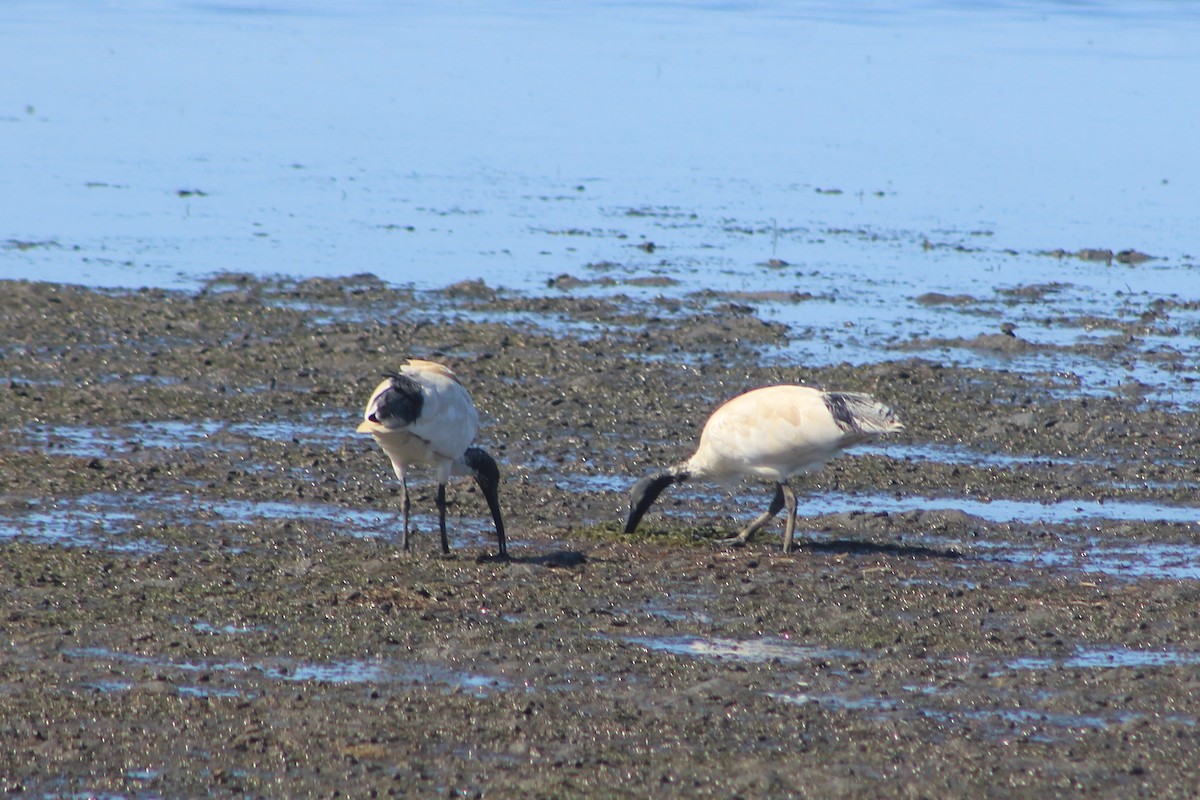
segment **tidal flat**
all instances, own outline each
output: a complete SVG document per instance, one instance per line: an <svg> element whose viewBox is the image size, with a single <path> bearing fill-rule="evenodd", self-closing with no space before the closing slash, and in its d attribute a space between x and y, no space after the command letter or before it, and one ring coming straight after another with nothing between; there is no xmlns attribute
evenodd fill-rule
<svg viewBox="0 0 1200 800"><path fill-rule="evenodd" d="M578 796L1044 797L1055 794L1187 797L1200 782L1200 547L1197 543L1200 419L1162 386L1083 390L1063 376L1006 368L1003 353L978 366L952 363L900 341L871 364L798 365L787 358L795 332L761 314L755 300L701 292L661 298L550 287L544 295L498 290L479 280L429 292L392 286L369 275L309 280L216 275L197 290L107 290L18 280L0 284L0 536L4 653L0 661L0 788L12 796ZM776 381L871 392L902 415L904 432L838 458L803 482L797 553L779 552L780 520L740 550L714 543L768 503L770 488L748 483L732 498L715 485L685 485L664 496L634 536L621 533L628 486L651 468L687 457L710 410L733 394ZM398 549L399 488L376 444L353 431L370 388L406 356L447 362L472 392L482 417L480 440L499 460L512 561L495 563L487 505L467 481L449 487L452 556L439 556L431 482L413 480L414 549ZM1141 334L1056 346L1117 374L1146 352ZM1163 351L1179 335L1180 382L1190 374L1187 325L1158 327Z"/></svg>

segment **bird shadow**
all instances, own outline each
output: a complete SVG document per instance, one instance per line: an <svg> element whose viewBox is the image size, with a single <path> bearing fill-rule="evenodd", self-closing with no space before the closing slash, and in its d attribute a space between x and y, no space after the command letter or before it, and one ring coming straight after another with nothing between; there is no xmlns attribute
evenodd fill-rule
<svg viewBox="0 0 1200 800"><path fill-rule="evenodd" d="M962 553L953 549L894 543L879 543L867 541L847 539L836 539L827 541L795 541L794 552L807 552L829 554L874 555L884 555L904 557L956 560L964 557Z"/></svg>

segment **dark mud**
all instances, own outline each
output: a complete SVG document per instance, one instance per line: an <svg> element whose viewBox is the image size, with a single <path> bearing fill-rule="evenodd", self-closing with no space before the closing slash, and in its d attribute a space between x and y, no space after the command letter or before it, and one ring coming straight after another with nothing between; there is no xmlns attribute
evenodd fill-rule
<svg viewBox="0 0 1200 800"><path fill-rule="evenodd" d="M1200 563L1195 506L1200 430L1196 413L1131 392L1079 396L1055 380L1001 368L960 368L894 350L876 365L780 366L789 331L756 315L752 298L697 294L654 300L573 296L563 280L546 298L509 294L476 282L429 294L391 288L370 277L296 282L223 276L195 294L154 291L105 292L30 282L0 285L0 573L4 654L0 662L0 788L15 796L579 796L1044 797L1052 795L1194 797L1200 775ZM797 554L780 555L777 526L741 551L712 544L768 500L768 489L750 485L732 501L710 486L678 487L632 537L619 533L626 486L652 466L685 457L713 405L747 388L782 381L872 392L900 411L908 428L883 446L835 461L809 481ZM430 486L415 484L416 548L406 555L395 547L397 488L376 446L352 430L377 375L409 356L447 361L472 390L484 420L482 442L501 460L513 561L494 563L485 503L466 482L449 489L454 556L438 557ZM1008 332L964 347L1023 349ZM1122 363L1117 339L1087 355Z"/></svg>

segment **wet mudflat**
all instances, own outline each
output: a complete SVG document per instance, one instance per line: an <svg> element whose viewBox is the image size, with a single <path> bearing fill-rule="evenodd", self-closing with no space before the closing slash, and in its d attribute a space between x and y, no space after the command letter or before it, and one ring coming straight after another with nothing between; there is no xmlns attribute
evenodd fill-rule
<svg viewBox="0 0 1200 800"><path fill-rule="evenodd" d="M0 329L0 582L5 590L0 688L0 787L17 796L158 797L214 792L260 796L993 796L1192 796L1200 780L1200 549L1195 502L1200 421L1169 387L1133 385L1081 392L1068 376L1005 367L1034 347L1019 330L953 346L993 353L988 364L964 367L935 357L940 342L895 341L870 364L800 367L784 358L795 332L760 313L759 298L705 293L587 295L560 284L541 296L503 292L476 281L429 293L396 288L370 277L293 281L225 275L194 292L104 290L5 281ZM908 427L898 436L835 461L805 484L798 553L778 553L779 523L742 550L713 544L768 500L768 488L749 484L732 499L713 486L677 486L630 537L619 532L628 484L651 467L684 458L713 405L743 390L776 381L871 392L897 409ZM483 419L482 441L500 460L513 561L495 563L485 503L467 482L450 487L453 556L438 556L432 487L414 482L415 549L397 549L398 488L374 443L353 433L367 392L404 355L448 362L473 392ZM1144 309L1098 323L1127 331L1097 344L1063 337L1056 350L1117 373L1146 358L1149 333L1187 393L1195 376L1194 321L1161 298L1143 297ZM1073 330L1080 321L1062 317L1044 328Z"/></svg>

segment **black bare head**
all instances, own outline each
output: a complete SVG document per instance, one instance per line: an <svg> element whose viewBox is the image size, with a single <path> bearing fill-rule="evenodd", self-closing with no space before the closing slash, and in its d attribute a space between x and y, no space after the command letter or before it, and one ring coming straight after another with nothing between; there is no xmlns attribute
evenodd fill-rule
<svg viewBox="0 0 1200 800"><path fill-rule="evenodd" d="M687 480L691 476L688 471L680 467L676 467L660 472L645 476L634 484L630 491L630 509L625 528L625 533L634 533L642 517L662 492L670 485Z"/></svg>
<svg viewBox="0 0 1200 800"><path fill-rule="evenodd" d="M424 396L420 384L415 380L401 373L385 373L391 380L390 386L376 396L373 406L367 414L367 419L389 428L397 428L412 424L419 418L424 404Z"/></svg>
<svg viewBox="0 0 1200 800"><path fill-rule="evenodd" d="M508 558L505 531L498 498L500 475L496 462L486 451L477 447L470 447L463 453L463 462L481 490L489 507L497 533L499 558Z"/></svg>

